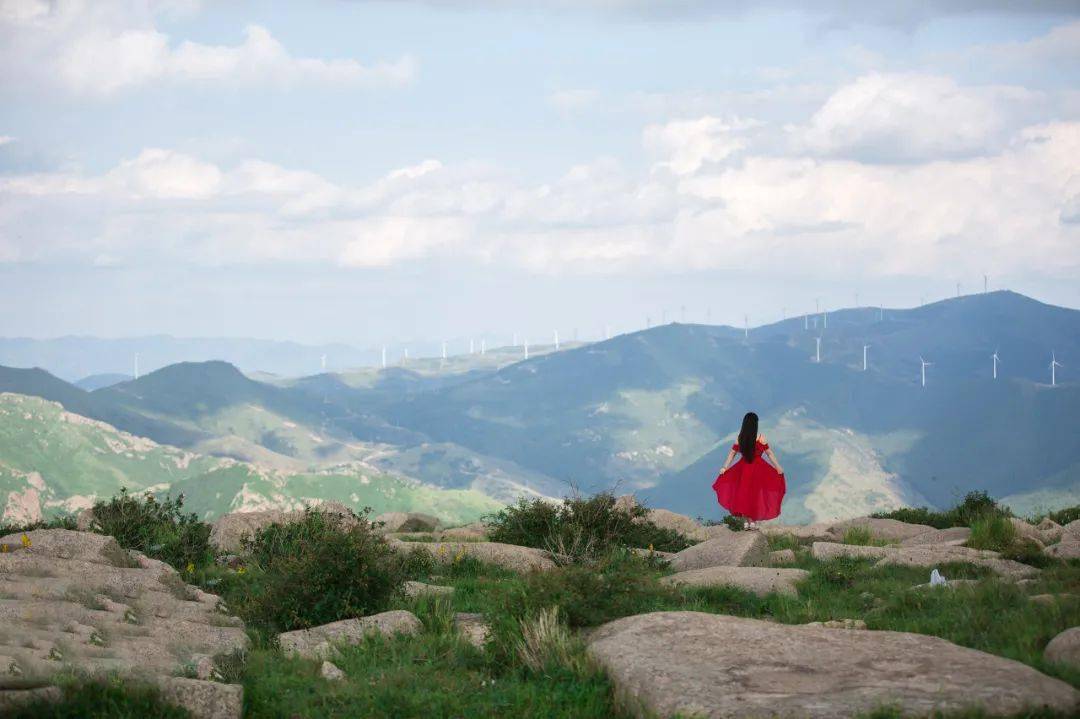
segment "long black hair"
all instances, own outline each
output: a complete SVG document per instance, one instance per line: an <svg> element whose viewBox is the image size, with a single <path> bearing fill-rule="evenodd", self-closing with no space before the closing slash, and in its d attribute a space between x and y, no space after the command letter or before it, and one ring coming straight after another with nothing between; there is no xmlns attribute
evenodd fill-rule
<svg viewBox="0 0 1080 719"><path fill-rule="evenodd" d="M744 461L749 463L753 461L755 456L755 447L758 434L759 419L757 414L753 412L749 412L744 416L738 439L738 444Z"/></svg>

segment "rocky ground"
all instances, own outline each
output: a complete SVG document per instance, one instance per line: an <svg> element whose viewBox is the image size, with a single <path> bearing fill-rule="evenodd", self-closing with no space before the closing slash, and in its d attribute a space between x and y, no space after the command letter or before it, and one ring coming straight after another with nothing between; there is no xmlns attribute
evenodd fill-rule
<svg viewBox="0 0 1080 719"><path fill-rule="evenodd" d="M381 529L396 552L423 551L436 560L429 574L405 583L399 608L282 634L254 649L248 632L217 596L186 583L176 568L120 547L112 538L82 531L42 530L0 538L0 664L9 677L0 694L0 709L42 698L60 700L59 689L71 676L89 674L134 676L162 687L165 697L198 717L311 716L859 717L886 710L905 717L977 709L989 716L1014 716L1033 709L1064 717L1080 714L1080 520L1067 525L1014 523L1017 533L1038 545L1045 560L1028 564L964 545L971 532L869 518L802 527L769 526L751 532L701 526L687 517L655 509L648 518L698 542L681 552L664 555L643 547L634 574L604 575L594 590L575 590L587 571L543 550L486 541L482 525L444 531L432 517L403 515L383 518ZM243 536L269 523L291 520L284 512L223 516L210 534L227 572L243 571ZM228 683L220 670L222 659L249 652L245 669ZM548 591L557 610L513 611ZM498 644L506 623L521 627L509 654ZM940 586L924 586L934 567L953 579ZM522 664L508 673L506 662Z"/></svg>

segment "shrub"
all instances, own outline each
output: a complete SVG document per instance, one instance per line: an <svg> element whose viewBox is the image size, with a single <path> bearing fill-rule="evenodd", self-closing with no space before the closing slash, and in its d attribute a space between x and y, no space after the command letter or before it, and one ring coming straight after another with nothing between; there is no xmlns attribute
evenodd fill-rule
<svg viewBox="0 0 1080 719"><path fill-rule="evenodd" d="M741 531L745 530L747 521L745 518L732 515L728 515L723 518L723 524L733 531Z"/></svg>
<svg viewBox="0 0 1080 719"><path fill-rule="evenodd" d="M968 493L960 503L947 511L936 511L925 507L913 508L902 508L885 512L873 513L872 517L893 519L909 523L924 524L940 529L961 526L970 527L975 521L988 516L1008 517L1013 515L1007 508L1001 506L984 491L973 491Z"/></svg>
<svg viewBox="0 0 1080 719"><path fill-rule="evenodd" d="M234 589L239 596L229 596L230 603L246 621L264 630L277 632L310 627L342 619L373 614L385 610L399 593L406 578L424 561L418 554L396 554L363 516L356 526L345 527L333 517L309 509L299 521L286 524L273 524L260 530L246 544L252 566L249 579Z"/></svg>
<svg viewBox="0 0 1080 719"><path fill-rule="evenodd" d="M1003 516L989 514L974 520L971 524L971 535L966 545L978 549L991 550L1001 552L1011 547L1016 539L1016 530L1012 523Z"/></svg>
<svg viewBox="0 0 1080 719"><path fill-rule="evenodd" d="M676 531L659 527L646 519L647 509L639 504L626 508L618 507L614 496L609 493L600 493L588 498L572 497L557 505L542 499L523 500L485 518L489 525L489 538L493 541L545 549L574 560L590 561L607 554L613 549L623 547L653 548L660 551L678 551L690 546L690 542Z"/></svg>
<svg viewBox="0 0 1080 719"><path fill-rule="evenodd" d="M518 657L524 666L537 673L541 673L549 669L565 669L577 674L588 674L589 666L582 642L571 634L567 627L560 622L558 607L554 606L540 610L535 617L521 621L520 629L522 637L517 646Z"/></svg>
<svg viewBox="0 0 1080 719"><path fill-rule="evenodd" d="M860 526L852 526L846 530L841 541L844 544L866 546L884 546L888 542L876 539L868 528Z"/></svg>
<svg viewBox="0 0 1080 719"><path fill-rule="evenodd" d="M163 719L184 719L191 716L187 711L167 703L161 698L158 690L152 687L113 681L88 681L84 683L74 683L64 686L61 700L57 702L42 700L5 708L4 716L8 719L77 719L98 718L119 719L141 719L145 717L153 717Z"/></svg>
<svg viewBox="0 0 1080 719"><path fill-rule="evenodd" d="M671 604L679 594L675 590L658 583L656 573L645 561L627 553L615 553L591 565L575 564L544 572L534 573L527 578L522 598L526 605L520 614L532 614L549 607L558 605L570 627L595 626L620 617L649 611L666 603Z"/></svg>
<svg viewBox="0 0 1080 719"><path fill-rule="evenodd" d="M106 502L97 502L93 508L93 531L114 537L122 547L139 551L151 557L164 561L181 570L189 565L202 566L213 562L213 553L209 544L210 525L200 521L195 513L183 514L183 495L160 502L148 493L141 500L128 494L125 488L119 494Z"/></svg>
<svg viewBox="0 0 1080 719"><path fill-rule="evenodd" d="M1080 505L1073 506L1047 513L1045 517L1063 526L1073 521L1080 519ZM1036 522L1040 520L1043 518L1038 518Z"/></svg>

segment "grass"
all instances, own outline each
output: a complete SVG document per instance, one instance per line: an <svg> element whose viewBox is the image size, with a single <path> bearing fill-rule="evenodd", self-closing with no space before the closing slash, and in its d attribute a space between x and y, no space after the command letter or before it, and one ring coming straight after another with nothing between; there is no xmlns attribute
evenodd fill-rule
<svg viewBox="0 0 1080 719"><path fill-rule="evenodd" d="M1005 517L998 515L989 515L975 520L970 525L971 535L966 545L972 548L1001 552L1011 547L1016 539L1016 531L1014 525Z"/></svg>
<svg viewBox="0 0 1080 719"><path fill-rule="evenodd" d="M155 688L133 683L126 683L114 678L106 681L72 682L62 686L63 700L57 703L39 701L6 710L4 716L8 719L144 719L149 716L158 719L189 719L190 715L187 711L164 702Z"/></svg>
<svg viewBox="0 0 1080 719"><path fill-rule="evenodd" d="M843 544L865 546L885 546L889 542L875 538L868 528L859 526L854 526L848 528L845 532L841 541Z"/></svg>
<svg viewBox="0 0 1080 719"><path fill-rule="evenodd" d="M886 512L873 513L873 517L894 519L908 523L928 525L940 529L962 526L971 527L972 523L989 515L1008 517L1013 515L1009 509L1000 505L984 491L974 491L967 494L962 501L952 508L944 511L933 510L925 507L913 508L902 508Z"/></svg>

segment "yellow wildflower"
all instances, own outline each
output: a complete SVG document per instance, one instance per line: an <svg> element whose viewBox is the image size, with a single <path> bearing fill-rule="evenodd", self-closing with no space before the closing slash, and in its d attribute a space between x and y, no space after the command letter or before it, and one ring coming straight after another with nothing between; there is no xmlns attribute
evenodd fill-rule
<svg viewBox="0 0 1080 719"><path fill-rule="evenodd" d="M654 547L652 543L651 542L648 546L648 550L651 554L654 550Z"/></svg>
<svg viewBox="0 0 1080 719"><path fill-rule="evenodd" d="M462 559L464 555L464 554L463 550L459 550L459 552L455 555L454 559L454 563L459 563Z"/></svg>
<svg viewBox="0 0 1080 719"><path fill-rule="evenodd" d="M8 553L9 551L9 545L5 544L0 544L0 553Z"/></svg>
<svg viewBox="0 0 1080 719"><path fill-rule="evenodd" d="M23 534L21 538L21 543L24 548L29 548L31 545L31 541L27 534Z"/></svg>
<svg viewBox="0 0 1080 719"><path fill-rule="evenodd" d="M186 567L186 571L189 573L193 573L195 569L193 562L189 562Z"/></svg>
<svg viewBox="0 0 1080 719"><path fill-rule="evenodd" d="M244 574L246 571L245 567L242 566L237 569L237 573L240 574Z"/></svg>

